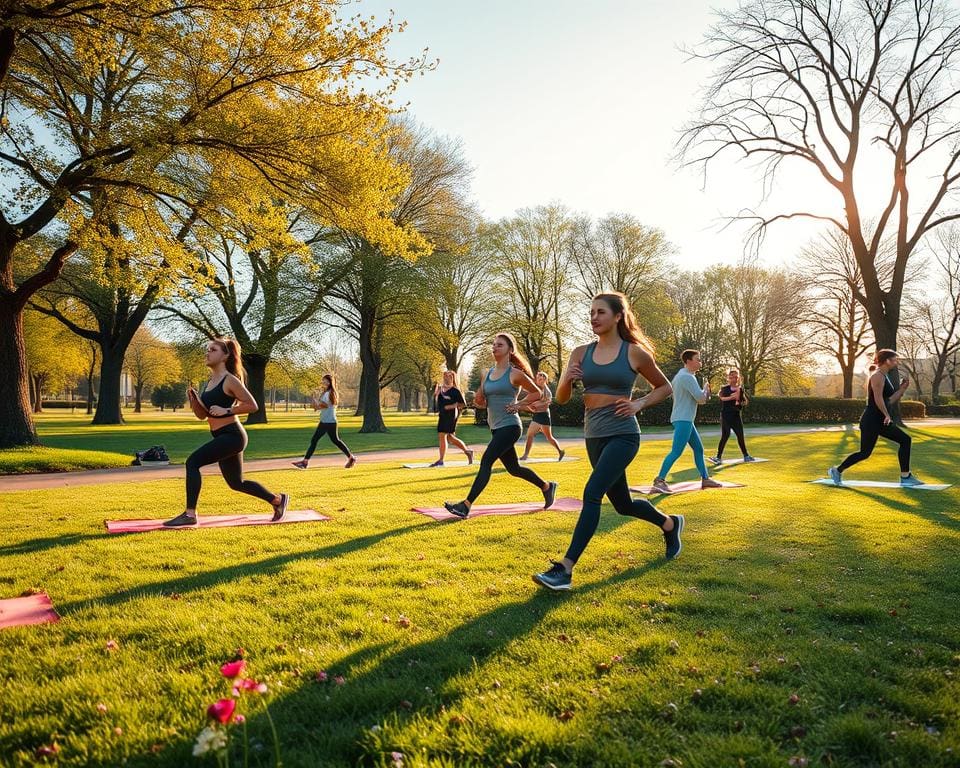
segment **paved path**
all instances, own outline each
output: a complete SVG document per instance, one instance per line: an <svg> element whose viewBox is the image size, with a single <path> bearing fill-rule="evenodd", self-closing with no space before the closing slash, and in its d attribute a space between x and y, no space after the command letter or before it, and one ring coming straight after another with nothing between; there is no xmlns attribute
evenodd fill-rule
<svg viewBox="0 0 960 768"><path fill-rule="evenodd" d="M0 493L114 483L184 478L184 465L175 464L161 467L130 467L54 473L43 473L0 476ZM358 461L364 463L391 462L404 463L435 460L438 448L433 446L426 448L384 450L357 454ZM781 435L805 433L853 431L854 425L748 427L748 435ZM301 456L285 458L250 460L244 462L244 473L273 470L295 471L290 464ZM316 456L311 459L311 470L320 467L343 467L344 460L341 454ZM960 419L944 419L907 422L908 427L918 428L944 426L960 426ZM644 442L671 440L672 432L644 433L640 439ZM559 438L560 444L567 448L582 445L582 438ZM702 436L714 438L720 435L719 427L706 427L699 430ZM219 475L219 469L215 464L201 469L203 475ZM448 455L452 458L460 457L458 451L448 449ZM538 449L543 447L538 440Z"/></svg>

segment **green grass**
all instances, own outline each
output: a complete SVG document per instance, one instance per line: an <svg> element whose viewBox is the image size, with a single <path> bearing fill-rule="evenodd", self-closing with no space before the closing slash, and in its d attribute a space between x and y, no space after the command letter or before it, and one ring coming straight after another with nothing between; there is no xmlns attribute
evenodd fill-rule
<svg viewBox="0 0 960 768"><path fill-rule="evenodd" d="M164 444L172 462L180 463L207 438L208 426L185 412L171 413L152 410L141 414L125 413L126 425L96 426L90 424L90 417L83 413L72 415L54 411L38 415L36 422L43 448L0 450L0 474L88 469L129 465L135 451ZM436 446L437 442L436 415L387 412L385 418L389 433L359 434L362 418L338 414L341 436L354 452ZM250 442L245 454L246 459L277 458L302 456L319 419L312 411L278 412L269 413L270 424L247 426ZM488 439L489 430L472 425L472 416L464 416L457 433L465 441L482 444ZM320 455L340 452L325 438L320 442L316 453ZM557 436L579 436L583 431L578 428L556 428Z"/></svg>
<svg viewBox="0 0 960 768"><path fill-rule="evenodd" d="M855 446L856 433L749 437L751 450L775 462L722 469L719 476L748 483L748 488L675 496L657 502L663 510L688 516L683 555L664 563L662 537L647 523L620 518L606 505L600 529L580 562L571 594L550 594L533 586L529 575L564 553L576 517L559 512L438 524L408 512L410 505L463 496L473 473L409 471L388 464L257 474L256 479L334 518L327 523L112 536L104 534L103 518L172 515L182 508L182 483L171 480L2 494L6 523L0 536L0 593L9 597L31 588L46 589L64 618L59 624L0 631L0 764L31 765L36 748L57 742L60 765L180 766L203 763L189 754L209 703L227 692L217 667L243 646L253 676L267 682L269 704L280 735L285 766L388 766L391 752L403 752L405 766L657 766L668 758L685 767L786 766L794 756L819 766L960 766L960 519L960 491L842 490L804 483ZM925 480L953 482L960 457L960 429L913 430L916 470ZM262 510L260 502L225 491L222 480L205 478L201 514ZM561 495L578 495L589 468L582 462L532 467L561 485ZM538 494L522 482L497 472L481 502L533 499ZM253 765L269 765L269 732L260 708L248 706ZM894 453L883 444L869 463L848 472L849 478L896 478ZM649 482L667 445L644 445L629 477ZM318 670L345 676L343 686L314 680ZM690 477L688 455L677 466ZM238 742L231 763L242 764Z"/></svg>

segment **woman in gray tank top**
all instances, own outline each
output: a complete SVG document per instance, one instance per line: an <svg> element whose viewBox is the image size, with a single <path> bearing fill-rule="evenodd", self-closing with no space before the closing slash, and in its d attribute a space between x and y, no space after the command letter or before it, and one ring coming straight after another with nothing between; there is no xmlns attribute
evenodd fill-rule
<svg viewBox="0 0 960 768"><path fill-rule="evenodd" d="M516 343L509 333L498 333L494 339L492 348L495 364L486 374L475 397L477 407L486 407L491 439L482 456L477 475L466 499L459 502L444 502L445 509L462 519L467 517L472 506L489 481L493 463L499 459L510 474L537 486L543 492L546 509L553 505L558 483L544 481L533 471L519 464L515 446L522 432L522 424L518 414L517 397L521 388L532 394L539 401L543 393L532 379L529 364L516 350Z"/></svg>
<svg viewBox="0 0 960 768"><path fill-rule="evenodd" d="M682 515L665 516L646 500L635 500L631 497L625 471L639 450L640 432L636 417L638 412L665 399L671 393L671 386L654 360L652 346L640 330L625 296L616 291L596 295L590 309L591 327L598 341L574 349L559 383L555 398L561 405L570 399L574 383L579 380L584 384L584 433L587 452L593 470L584 489L582 510L565 557L546 571L532 576L535 582L554 591L571 588L572 570L598 527L602 500L605 494L619 514L645 520L658 526L663 533L668 560L680 554L684 519ZM652 391L639 399L632 399L633 384L638 373L652 386Z"/></svg>

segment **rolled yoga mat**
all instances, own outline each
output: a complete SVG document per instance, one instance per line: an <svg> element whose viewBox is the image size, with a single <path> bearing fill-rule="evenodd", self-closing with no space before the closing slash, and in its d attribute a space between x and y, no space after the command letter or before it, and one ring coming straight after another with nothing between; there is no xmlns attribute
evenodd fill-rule
<svg viewBox="0 0 960 768"><path fill-rule="evenodd" d="M57 622L61 619L54 609L47 593L40 593L10 599L0 600L0 628Z"/></svg>
<svg viewBox="0 0 960 768"><path fill-rule="evenodd" d="M108 533L123 533L144 532L158 530L171 530L258 525L277 525L281 524L330 520L330 518L308 508L308 510L288 510L282 519L275 522L271 521L272 514L224 515L198 515L198 525L175 527L163 526L164 519L137 519L105 521Z"/></svg>
<svg viewBox="0 0 960 768"><path fill-rule="evenodd" d="M583 507L580 499L566 497L556 499L549 510L543 510L543 502L533 502L493 505L474 505L470 511L469 518L484 516L528 514L541 511L578 511ZM437 521L462 519L448 512L444 507L413 507L412 511L428 516Z"/></svg>

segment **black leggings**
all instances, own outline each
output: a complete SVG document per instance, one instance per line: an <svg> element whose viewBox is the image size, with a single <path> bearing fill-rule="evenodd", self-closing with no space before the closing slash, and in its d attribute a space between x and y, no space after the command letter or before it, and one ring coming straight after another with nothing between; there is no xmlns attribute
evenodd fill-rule
<svg viewBox="0 0 960 768"><path fill-rule="evenodd" d="M725 447L730 435L731 430L736 434L740 450L745 457L748 453L744 438L744 430L741 416L739 412L728 414L721 412L721 436L717 451L717 457L721 459Z"/></svg>
<svg viewBox="0 0 960 768"><path fill-rule="evenodd" d="M478 472L467 497L468 501L472 504L488 484L494 462L499 459L510 475L521 478L542 489L544 482L538 475L528 468L520 466L516 452L515 445L522 432L522 427L518 425L511 425L492 430L491 439L486 448L481 459Z"/></svg>
<svg viewBox="0 0 960 768"><path fill-rule="evenodd" d="M200 468L218 461L222 475L231 489L260 498L272 504L276 495L255 481L243 480L243 451L247 444L247 435L240 423L232 423L211 432L212 439L192 453L186 460L186 509L196 509L202 482Z"/></svg>
<svg viewBox="0 0 960 768"><path fill-rule="evenodd" d="M602 498L605 494L613 505L618 514L642 519L661 527L667 519L647 499L632 499L625 473L627 468L639 450L640 434L628 433L618 435L585 439L587 452L593 470L584 489L582 510L574 531L566 556L571 562L576 563L597 529L600 517Z"/></svg>
<svg viewBox="0 0 960 768"><path fill-rule="evenodd" d="M861 443L860 450L847 457L837 469L841 473L851 466L866 459L871 455L879 437L883 437L891 441L899 444L898 457L901 473L908 473L910 469L911 437L896 425L892 424L884 426L882 419L870 418L862 418L860 424L860 437Z"/></svg>
<svg viewBox="0 0 960 768"><path fill-rule="evenodd" d="M331 442L343 452L348 457L350 457L350 450L343 441L339 438L338 431L338 426L336 422L328 423L320 422L317 427L311 439L309 447L304 456L304 460L309 460L312 456L319 440L324 434L329 435Z"/></svg>

